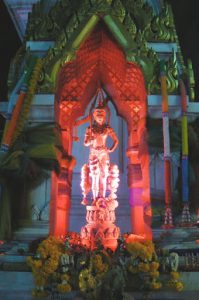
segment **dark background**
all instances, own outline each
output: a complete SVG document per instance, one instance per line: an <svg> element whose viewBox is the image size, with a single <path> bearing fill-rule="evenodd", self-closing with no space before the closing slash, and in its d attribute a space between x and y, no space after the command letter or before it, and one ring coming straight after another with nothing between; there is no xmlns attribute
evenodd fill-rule
<svg viewBox="0 0 199 300"><path fill-rule="evenodd" d="M198 0L168 0L166 1L172 5L176 25L176 29L178 34L183 55L186 63L187 58L191 58L193 65L195 74L196 88L196 100L199 100L199 10L196 8ZM21 43L18 36L11 19L3 2L3 0L0 0L0 101L7 101L7 78L8 70L11 58L14 56Z"/></svg>
<svg viewBox="0 0 199 300"><path fill-rule="evenodd" d="M3 0L0 0L0 101L7 101L7 78L10 61L14 56L21 44L21 42L15 29L14 25L6 8L3 2Z"/></svg>

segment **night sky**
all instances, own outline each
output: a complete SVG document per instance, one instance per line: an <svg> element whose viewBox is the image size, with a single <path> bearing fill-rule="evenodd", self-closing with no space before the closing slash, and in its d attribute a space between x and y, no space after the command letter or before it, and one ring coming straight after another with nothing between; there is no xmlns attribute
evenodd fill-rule
<svg viewBox="0 0 199 300"><path fill-rule="evenodd" d="M7 78L10 61L14 56L18 49L21 45L21 42L16 31L12 21L3 2L3 0L0 0L0 101L6 101L7 99Z"/></svg>
<svg viewBox="0 0 199 300"><path fill-rule="evenodd" d="M199 102L199 12L196 6L197 0L166 0L171 4L173 9L177 32L180 40L181 47L185 61L189 58L192 60L194 68L196 84L196 98ZM11 59L14 55L21 44L16 31L8 13L3 3L3 0L0 0L0 101L7 101L7 84L6 84L9 65Z"/></svg>

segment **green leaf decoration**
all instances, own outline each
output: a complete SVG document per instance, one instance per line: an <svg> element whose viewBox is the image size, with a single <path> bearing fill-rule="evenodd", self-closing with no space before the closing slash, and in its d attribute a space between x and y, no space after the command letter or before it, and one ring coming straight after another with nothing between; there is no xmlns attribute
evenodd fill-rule
<svg viewBox="0 0 199 300"><path fill-rule="evenodd" d="M42 144L44 145L39 145L29 148L26 152L27 155L31 158L36 158L53 159L57 159L58 161L59 152L56 147L52 144Z"/></svg>
<svg viewBox="0 0 199 300"><path fill-rule="evenodd" d="M20 150L16 151L15 151L10 154L9 154L5 157L1 163L0 168L1 166L1 170L7 170L14 171L19 170L21 164L22 156L24 155L24 151Z"/></svg>
<svg viewBox="0 0 199 300"><path fill-rule="evenodd" d="M28 144L53 144L59 146L61 146L61 139L59 131L54 127L54 124L49 123L51 124L42 124L29 128L27 128L24 130L25 140Z"/></svg>
<svg viewBox="0 0 199 300"><path fill-rule="evenodd" d="M61 158L62 154L61 147L61 141L59 131L55 129L53 124L49 123L50 124L44 124L25 129L20 135L10 151L6 154L3 153L0 157L0 173L2 176L11 177L24 178L28 179L32 181L39 182L46 178L46 171L51 170L59 171L59 162Z"/></svg>

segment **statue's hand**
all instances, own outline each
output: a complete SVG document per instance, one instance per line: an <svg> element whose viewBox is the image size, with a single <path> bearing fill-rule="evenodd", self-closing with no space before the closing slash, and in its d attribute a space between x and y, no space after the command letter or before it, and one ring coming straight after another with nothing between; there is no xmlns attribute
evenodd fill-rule
<svg viewBox="0 0 199 300"><path fill-rule="evenodd" d="M90 130L87 130L85 137L84 144L85 146L89 146L93 144L94 138L95 140L94 136Z"/></svg>
<svg viewBox="0 0 199 300"><path fill-rule="evenodd" d="M115 149L109 148L107 148L108 153L112 153L114 150Z"/></svg>

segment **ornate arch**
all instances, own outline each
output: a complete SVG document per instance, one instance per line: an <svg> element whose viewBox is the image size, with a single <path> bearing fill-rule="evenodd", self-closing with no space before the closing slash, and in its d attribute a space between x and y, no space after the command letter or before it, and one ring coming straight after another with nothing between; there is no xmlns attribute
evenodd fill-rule
<svg viewBox="0 0 199 300"><path fill-rule="evenodd" d="M99 81L111 97L116 107L118 114L126 120L128 127L128 144L127 155L129 159L128 168L128 184L130 192L129 202L131 207L132 231L138 234L150 234L147 217L150 216L149 166L148 152L146 140L146 135L145 122L147 111L146 93L143 75L141 69L135 64L126 60L125 54L106 28L104 24L100 22L79 49L76 55L76 59L63 65L58 75L55 102L55 115L56 121L62 133L63 149L66 156L71 155L72 141L72 129L75 120L84 114L86 108L96 92ZM51 234L64 234L68 229L68 224L70 204L70 194L72 171L63 158L63 163L59 177L55 176L53 180L50 228ZM66 182L64 184L63 177Z"/></svg>

